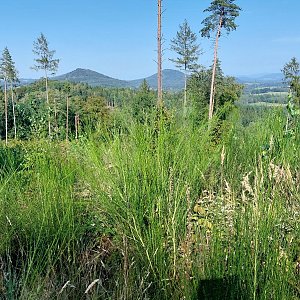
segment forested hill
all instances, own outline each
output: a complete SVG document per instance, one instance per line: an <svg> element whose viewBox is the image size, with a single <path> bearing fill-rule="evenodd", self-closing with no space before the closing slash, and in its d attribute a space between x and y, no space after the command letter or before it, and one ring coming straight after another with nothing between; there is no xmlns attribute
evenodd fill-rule
<svg viewBox="0 0 300 300"><path fill-rule="evenodd" d="M153 89L157 89L157 74L153 74L153 75L146 78L138 79L129 81L116 79L94 71L87 69L77 68L77 69L68 73L58 76L54 77L53 79L61 81L68 81L78 83L86 83L91 86L112 87L119 87L138 88L145 79L150 87ZM169 90L181 90L184 86L184 74L179 71L168 69L163 70L163 83L164 89Z"/></svg>
<svg viewBox="0 0 300 300"><path fill-rule="evenodd" d="M184 75L182 72L175 70L170 69L166 69L162 71L163 82L163 86L165 89L172 90L180 90L184 88ZM157 74L153 74L153 75L143 79L139 79L135 80L129 82L132 87L139 87L144 79L145 79L150 87L154 89L157 89Z"/></svg>
<svg viewBox="0 0 300 300"><path fill-rule="evenodd" d="M68 73L58 76L54 77L53 79L60 81L68 81L76 83L86 83L90 85L91 86L112 87L128 87L129 85L128 81L119 80L91 70L87 69L77 68L77 69Z"/></svg>

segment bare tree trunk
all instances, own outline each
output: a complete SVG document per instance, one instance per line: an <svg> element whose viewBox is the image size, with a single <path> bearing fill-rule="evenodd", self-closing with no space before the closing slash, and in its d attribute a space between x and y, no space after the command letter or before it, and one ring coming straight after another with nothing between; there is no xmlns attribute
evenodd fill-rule
<svg viewBox="0 0 300 300"><path fill-rule="evenodd" d="M13 85L12 80L10 83L11 87L10 85L11 91L11 95L12 107L13 115L14 131L14 138L16 141L17 137L17 133L16 122L15 109L14 96Z"/></svg>
<svg viewBox="0 0 300 300"><path fill-rule="evenodd" d="M5 142L7 146L8 143L8 111L7 94L7 80L8 79L4 78L4 92L5 108Z"/></svg>
<svg viewBox="0 0 300 300"><path fill-rule="evenodd" d="M77 135L79 138L79 124L80 120L79 122L80 118L78 114L77 116Z"/></svg>
<svg viewBox="0 0 300 300"><path fill-rule="evenodd" d="M79 115L76 114L75 119L75 139L78 139L79 131Z"/></svg>
<svg viewBox="0 0 300 300"><path fill-rule="evenodd" d="M66 101L66 141L68 141L69 125L69 96L67 96Z"/></svg>
<svg viewBox="0 0 300 300"><path fill-rule="evenodd" d="M57 103L55 95L53 98L54 100L54 125L55 137L58 138L58 129L57 114L58 114L57 111Z"/></svg>
<svg viewBox="0 0 300 300"><path fill-rule="evenodd" d="M77 115L75 115L75 139L79 138L78 137L78 133L77 124Z"/></svg>
<svg viewBox="0 0 300 300"><path fill-rule="evenodd" d="M184 100L183 109L183 113L184 117L186 116L187 104L187 76L186 71L185 69L184 87Z"/></svg>
<svg viewBox="0 0 300 300"><path fill-rule="evenodd" d="M158 66L158 77L157 75L158 81L158 106L161 107L163 106L162 91L162 37L161 28L162 8L162 0L158 0L158 21L157 36L158 56L158 62L157 60Z"/></svg>
<svg viewBox="0 0 300 300"><path fill-rule="evenodd" d="M48 78L46 70L45 72L45 78L46 94L46 99L48 115L48 134L50 140L51 137L51 130L50 113L49 97L48 82Z"/></svg>
<svg viewBox="0 0 300 300"><path fill-rule="evenodd" d="M210 96L209 111L209 120L212 119L214 107L215 86L216 67L217 63L218 51L218 43L221 31L222 25L223 17L221 14L220 18L217 32L216 37L216 39L214 51L214 59L212 75L211 86Z"/></svg>

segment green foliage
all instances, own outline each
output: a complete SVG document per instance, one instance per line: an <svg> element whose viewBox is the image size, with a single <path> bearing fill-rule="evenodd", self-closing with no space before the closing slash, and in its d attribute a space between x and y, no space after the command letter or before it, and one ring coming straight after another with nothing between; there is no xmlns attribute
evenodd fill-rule
<svg viewBox="0 0 300 300"><path fill-rule="evenodd" d="M179 56L175 59L169 59L175 63L177 68L185 71L189 71L194 70L198 68L197 61L198 61L200 52L196 34L192 32L190 27L187 22L186 19L182 25L181 24L175 38L171 40L171 45L170 49L174 51Z"/></svg>
<svg viewBox="0 0 300 300"><path fill-rule="evenodd" d="M149 118L150 114L153 110L156 104L156 96L154 92L155 91L151 91L146 81L147 80L144 80L136 94L133 98L132 101L132 114L134 119L139 122L143 123Z"/></svg>
<svg viewBox="0 0 300 300"><path fill-rule="evenodd" d="M49 82L51 102L47 105L44 99L45 86L42 80L27 86L22 86L15 88L15 94L16 102L15 109L18 132L17 137L22 140L41 138L47 137L47 129L48 113L50 112L51 129L53 133L53 138L62 140L65 139L66 115L66 103L67 95L69 98L69 129L71 139L75 131L74 119L76 114L80 116L81 124L81 131L83 134L87 131L94 130L99 126L105 126L109 120L110 112L106 103L110 101L103 97L109 94L109 92L87 86L88 85L53 81ZM11 103L9 103L8 112L9 138L14 137L13 126L13 119ZM2 137L5 136L4 127L4 117L0 123L0 133ZM3 105L4 97L2 91L0 91L0 105ZM4 109L0 107L0 111L2 114Z"/></svg>
<svg viewBox="0 0 300 300"><path fill-rule="evenodd" d="M83 122L84 122L89 125L90 130L91 129L95 129L97 126L97 124L102 124L102 125L106 123L108 116L108 109L106 105L105 100L103 97L99 96L88 96L81 109Z"/></svg>
<svg viewBox="0 0 300 300"><path fill-rule="evenodd" d="M203 27L201 31L201 36L204 37L210 38L212 33L216 31L218 27L221 19L221 28L225 29L228 34L231 31L236 30L237 26L234 21L237 16L238 18L241 8L235 4L235 0L213 0L208 8L203 11L208 12L212 14L207 17L202 22Z"/></svg>
<svg viewBox="0 0 300 300"><path fill-rule="evenodd" d="M34 65L33 69L37 70L43 70L46 74L46 78L47 76L47 72L51 72L51 74L55 74L57 70L59 62L59 59L54 59L55 50L49 50L49 44L46 38L42 32L35 42L34 43L34 47L33 52L37 57L35 59L36 64Z"/></svg>
<svg viewBox="0 0 300 300"><path fill-rule="evenodd" d="M208 108L210 91L211 77L212 71L210 70L203 69L191 75L188 82L189 96L191 99L193 107L192 112L192 118L197 122L205 119L208 113ZM243 86L237 83L233 77L224 76L221 69L219 64L217 65L216 80L215 103L215 110L216 112L227 104L231 104L232 105L240 99L243 87Z"/></svg>
<svg viewBox="0 0 300 300"><path fill-rule="evenodd" d="M18 121L18 136L20 139L41 138L45 138L47 135L46 129L47 127L47 107L44 100L31 98L24 102L19 102L16 106L16 113Z"/></svg>
<svg viewBox="0 0 300 300"><path fill-rule="evenodd" d="M288 103L287 108L289 113L291 117L296 118L294 117L300 116L300 108L295 105L294 101L292 96L290 94Z"/></svg>
<svg viewBox="0 0 300 300"><path fill-rule="evenodd" d="M286 134L295 140L297 134L298 134L300 110L300 67L299 63L294 56L289 62L285 64L282 71L285 78L285 82L289 84L290 89L290 93L288 96L288 101L287 108L288 114L286 126Z"/></svg>
<svg viewBox="0 0 300 300"><path fill-rule="evenodd" d="M155 92L149 88L148 84L144 82L139 89L90 87L86 84L65 82L50 80L48 85L50 101L48 106L45 101L45 85L43 79L26 86L19 86L14 89L15 100L16 102L15 108L17 128L17 138L23 140L42 138L47 137L47 121L50 120L51 126L52 138L56 140L64 140L66 135L66 108L67 96L69 99L69 131L71 140L75 135L75 126L74 119L77 114L80 119L80 131L83 136L87 133L100 130L108 126L109 128L118 127L121 119L128 119L125 123L131 120L142 122L149 118L155 105ZM166 108L175 110L181 106L181 100L182 96L181 92L164 92ZM8 113L8 137L12 139L14 135L13 128L13 118L11 104L9 102ZM4 114L0 120L0 135L3 139L5 133ZM0 90L0 115L4 113L4 96L2 90ZM122 115L120 119L118 115Z"/></svg>
<svg viewBox="0 0 300 300"><path fill-rule="evenodd" d="M300 68L299 63L295 57L294 57L289 61L291 62L286 63L282 71L284 75L285 79L285 82L289 84L290 89L294 96L294 103L298 105L299 107L300 103Z"/></svg>
<svg viewBox="0 0 300 300"><path fill-rule="evenodd" d="M12 82L12 83L17 81L17 71L15 65L15 64L9 51L7 47L5 47L5 49L3 51L0 64L0 78L4 79L8 82Z"/></svg>
<svg viewBox="0 0 300 300"><path fill-rule="evenodd" d="M291 139L295 140L297 135L299 134L300 114L300 110L299 105L298 103L292 95L289 95L288 100L287 109L288 113L286 125L286 133Z"/></svg>

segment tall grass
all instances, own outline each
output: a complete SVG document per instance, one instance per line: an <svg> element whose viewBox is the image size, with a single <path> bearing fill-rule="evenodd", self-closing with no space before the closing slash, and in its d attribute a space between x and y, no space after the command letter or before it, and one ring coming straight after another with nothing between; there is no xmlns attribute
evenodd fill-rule
<svg viewBox="0 0 300 300"><path fill-rule="evenodd" d="M0 192L1 196L0 211L1 215L0 254L1 259L0 294L3 299L232 299L299 299L299 262L300 258L299 191L299 134L289 135L285 129L285 116L280 112L273 112L244 127L237 116L221 124L211 125L209 131L205 124L196 127L166 118L150 120L142 124L133 123L97 136L77 143L56 145L43 143L1 149L0 158L6 162L1 170Z"/></svg>

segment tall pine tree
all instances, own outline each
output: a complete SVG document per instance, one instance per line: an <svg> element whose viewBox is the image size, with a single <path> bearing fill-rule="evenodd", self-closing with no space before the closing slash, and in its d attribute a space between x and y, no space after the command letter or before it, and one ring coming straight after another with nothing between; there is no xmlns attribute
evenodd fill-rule
<svg viewBox="0 0 300 300"><path fill-rule="evenodd" d="M14 89L15 85L19 82L18 76L18 72L15 66L15 62L13 61L11 56L10 55L9 67L9 71L8 78L10 86L11 95L11 99L13 116L14 135L14 139L18 138L17 137L17 132L16 117L15 110Z"/></svg>
<svg viewBox="0 0 300 300"><path fill-rule="evenodd" d="M55 59L53 58L56 51L54 50L49 50L49 44L45 36L44 36L42 32L41 34L34 43L33 53L38 57L34 59L35 63L35 64L33 68L37 71L42 70L44 71L45 78L46 96L46 100L48 108L48 129L49 139L51 136L51 129L50 112L49 95L48 82L49 74L54 75L58 69L59 59Z"/></svg>
<svg viewBox="0 0 300 300"><path fill-rule="evenodd" d="M2 54L0 66L1 77L4 81L4 99L5 109L4 107L5 113L5 141L7 146L8 140L8 97L7 93L8 89L8 84L10 84L11 96L13 112L14 121L14 125L15 139L16 137L16 126L15 109L14 100L13 85L17 80L17 72L15 67L15 63L13 61L10 53L7 47L5 47Z"/></svg>
<svg viewBox="0 0 300 300"><path fill-rule="evenodd" d="M214 52L214 59L212 72L211 87L210 93L209 114L209 119L211 119L213 115L214 106L215 84L215 80L216 70L218 55L218 44L222 31L222 29L226 30L228 35L231 30L236 30L237 26L234 21L239 15L241 8L235 4L235 0L213 0L208 8L203 11L211 13L208 17L204 19L202 23L203 25L201 32L202 37L210 38L212 33L216 33Z"/></svg>
<svg viewBox="0 0 300 300"><path fill-rule="evenodd" d="M185 75L184 96L184 103L183 107L184 111L184 116L186 112L187 98L187 73L194 70L198 69L198 64L197 64L199 57L200 51L199 46L197 43L197 37L195 33L193 33L186 19L183 24L180 26L175 38L171 40L171 44L170 48L177 53L178 57L175 59L169 59L175 63L176 67L183 71Z"/></svg>

